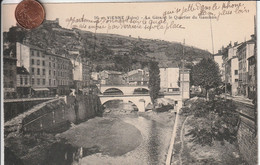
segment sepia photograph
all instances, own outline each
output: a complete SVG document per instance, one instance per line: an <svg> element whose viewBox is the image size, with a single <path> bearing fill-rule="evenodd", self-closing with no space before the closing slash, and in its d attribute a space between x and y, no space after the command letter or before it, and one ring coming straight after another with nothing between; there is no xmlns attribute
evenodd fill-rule
<svg viewBox="0 0 260 165"><path fill-rule="evenodd" d="M8 165L213 165L258 165L257 85L257 1L198 1L104 2L66 1L62 2L46 0L5 0L1 5L2 26L1 31L1 131L1 164Z"/></svg>

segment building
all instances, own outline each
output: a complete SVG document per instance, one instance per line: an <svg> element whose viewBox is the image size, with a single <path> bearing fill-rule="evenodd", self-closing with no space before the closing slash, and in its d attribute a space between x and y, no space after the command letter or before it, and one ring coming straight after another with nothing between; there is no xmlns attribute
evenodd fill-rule
<svg viewBox="0 0 260 165"><path fill-rule="evenodd" d="M104 70L99 73L100 81L101 85L124 85L125 83L125 79L126 79L123 73L121 72L115 71L105 70Z"/></svg>
<svg viewBox="0 0 260 165"><path fill-rule="evenodd" d="M248 79L249 64L249 60L248 59L254 55L254 51L255 45L254 37L252 34L252 39L248 41L244 42L238 47L237 52L238 59L239 65L239 78L238 87L238 91L240 95L245 95L243 96L248 97L249 92Z"/></svg>
<svg viewBox="0 0 260 165"><path fill-rule="evenodd" d="M166 66L160 65L160 88L162 93L171 93L179 95L183 95L183 98L186 99L190 98L190 70L185 68L186 69L180 69L178 66L169 64L171 65L169 65Z"/></svg>
<svg viewBox="0 0 260 165"><path fill-rule="evenodd" d="M185 69L180 69L179 72L180 82L179 80L181 94L184 96L181 96L185 99L189 99L190 97L190 69L184 68Z"/></svg>
<svg viewBox="0 0 260 165"><path fill-rule="evenodd" d="M17 42L16 45L17 67L24 67L30 74L30 82L32 90L31 91L33 95L38 97L52 95L69 93L69 88L72 84L72 65L70 59L65 57L46 52L44 50L34 46L22 44Z"/></svg>
<svg viewBox="0 0 260 165"><path fill-rule="evenodd" d="M253 99L255 96L256 94L257 96L256 89L256 66L257 68L256 64L256 60L255 56L256 55L252 56L247 59L248 61L248 97L249 99Z"/></svg>
<svg viewBox="0 0 260 165"><path fill-rule="evenodd" d="M135 70L133 70L127 73L127 84L130 85L148 85L149 79L149 72L145 70L139 69Z"/></svg>
<svg viewBox="0 0 260 165"><path fill-rule="evenodd" d="M233 46L230 44L224 49L223 50L223 54L224 72L224 76L225 74L224 80L227 90L225 91L231 95L237 95L238 93L238 80L239 76L238 65L238 58L237 53L238 47L242 44L238 44L236 41Z"/></svg>
<svg viewBox="0 0 260 165"><path fill-rule="evenodd" d="M70 58L72 65L73 71L73 75L74 87L77 91L87 87L90 85L91 74L90 70L90 66L89 61L80 57L82 56L78 56L74 58L72 57Z"/></svg>
<svg viewBox="0 0 260 165"><path fill-rule="evenodd" d="M17 92L18 98L27 97L31 94L31 87L30 78L30 74L27 70L27 69L22 66L23 67L17 67L17 73L16 78L17 82L16 86L17 88Z"/></svg>
<svg viewBox="0 0 260 165"><path fill-rule="evenodd" d="M17 59L13 56L4 56L3 59L3 64L4 82L4 99L16 98L16 63Z"/></svg>
<svg viewBox="0 0 260 165"><path fill-rule="evenodd" d="M176 66L170 66L164 67L160 66L160 88L162 92L175 92L179 93L180 89L178 84L179 78L179 68Z"/></svg>
<svg viewBox="0 0 260 165"><path fill-rule="evenodd" d="M73 79L72 64L69 58L64 57L49 53L46 53L46 54L48 58L48 73L46 73L48 78L48 86L51 91L53 91L52 94L55 94L55 89L57 89L57 93L61 95L69 94L70 92L70 88L74 87L73 86Z"/></svg>

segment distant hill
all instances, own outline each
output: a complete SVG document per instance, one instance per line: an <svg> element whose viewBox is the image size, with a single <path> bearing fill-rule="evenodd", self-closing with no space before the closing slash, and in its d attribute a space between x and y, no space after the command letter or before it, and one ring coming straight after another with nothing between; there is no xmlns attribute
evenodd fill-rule
<svg viewBox="0 0 260 165"><path fill-rule="evenodd" d="M125 71L146 66L149 60L154 60L160 63L171 63L180 64L181 59L183 58L188 62L197 61L198 59L212 57L210 52L197 48L188 46L184 46L185 53L183 57L183 46L181 43L152 39L134 38L130 36L125 36L114 34L94 33L77 29L68 29L62 28L57 20L51 21L47 20L39 27L29 31L16 26L9 29L9 32L5 32L3 36L5 47L4 53L6 54L10 53L11 49L14 49L14 43L17 41L37 46L46 50L46 51L54 53L59 55L64 54L68 56L73 56L70 52L78 52L81 56L91 60L95 71L105 69Z"/></svg>

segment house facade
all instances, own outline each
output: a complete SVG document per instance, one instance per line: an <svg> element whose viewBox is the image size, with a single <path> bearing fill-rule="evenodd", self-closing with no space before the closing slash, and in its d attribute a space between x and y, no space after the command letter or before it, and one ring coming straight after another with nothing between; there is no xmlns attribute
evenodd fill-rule
<svg viewBox="0 0 260 165"><path fill-rule="evenodd" d="M160 92L163 93L169 93L183 96L184 99L186 99L190 98L190 70L185 68L184 69L180 69L180 68L174 65L169 65L167 66L160 66Z"/></svg>
<svg viewBox="0 0 260 165"><path fill-rule="evenodd" d="M44 51L44 50L34 46L22 44L17 42L16 45L17 67L24 67L28 71L30 75L29 79L31 86L32 90L32 94L38 96L46 96L50 94L52 95L59 94L65 94L69 92L69 88L72 84L72 66L71 62L68 58L50 53Z"/></svg>
<svg viewBox="0 0 260 165"><path fill-rule="evenodd" d="M231 95L238 95L238 89L239 71L239 66L238 57L237 55L238 47L242 44L238 44L236 41L233 46L230 44L222 51L223 55L222 57L224 66L224 81L223 81L226 85L227 90L225 91Z"/></svg>
<svg viewBox="0 0 260 165"><path fill-rule="evenodd" d="M238 56L239 68L239 76L238 91L240 95L245 95L243 96L248 97L249 91L248 83L248 79L249 63L248 58L252 57L254 55L254 51L255 43L253 39L250 40L245 42L238 47L237 56Z"/></svg>
<svg viewBox="0 0 260 165"><path fill-rule="evenodd" d="M3 78L4 85L3 83L4 91L4 98L6 99L11 98L15 98L16 96L16 63L17 59L15 57L11 56L4 56L3 59L3 66L4 80Z"/></svg>
<svg viewBox="0 0 260 165"><path fill-rule="evenodd" d="M17 67L17 73L16 77L17 83L16 85L17 89L17 94L19 98L26 97L30 96L31 90L30 73L28 72L26 68L22 67Z"/></svg>
<svg viewBox="0 0 260 165"><path fill-rule="evenodd" d="M149 79L149 72L145 70L139 69L135 70L133 70L127 73L127 84L130 85L148 85Z"/></svg>

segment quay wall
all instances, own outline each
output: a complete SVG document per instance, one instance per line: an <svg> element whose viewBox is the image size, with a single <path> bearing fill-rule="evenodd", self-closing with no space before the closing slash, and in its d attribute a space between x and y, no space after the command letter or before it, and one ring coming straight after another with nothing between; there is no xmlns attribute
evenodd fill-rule
<svg viewBox="0 0 260 165"><path fill-rule="evenodd" d="M254 126L248 124L242 121L240 124L240 126L238 132L238 141L240 153L242 154L244 159L248 162L249 165L255 165L258 163L257 160L258 153L257 146L258 146L257 139L258 139L256 134Z"/></svg>
<svg viewBox="0 0 260 165"><path fill-rule="evenodd" d="M81 122L85 121L90 118L92 118L98 115L102 115L102 108L100 102L99 97L95 95L80 95L75 97L73 96L67 96L63 98L54 99L40 104L34 107L27 112L18 116L5 124L5 133L16 132L42 132L40 131L49 132L56 132L54 133L62 132L66 130L70 127L72 123L77 124Z"/></svg>

